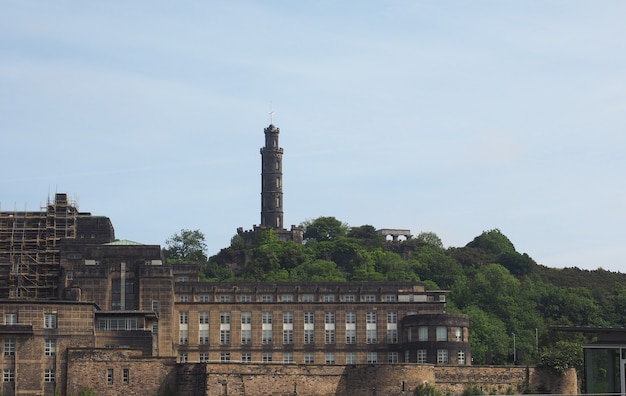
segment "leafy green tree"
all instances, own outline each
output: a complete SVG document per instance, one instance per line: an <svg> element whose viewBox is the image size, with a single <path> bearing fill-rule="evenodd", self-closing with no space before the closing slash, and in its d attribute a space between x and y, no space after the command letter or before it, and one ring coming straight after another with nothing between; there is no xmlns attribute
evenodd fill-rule
<svg viewBox="0 0 626 396"><path fill-rule="evenodd" d="M346 236L350 227L333 217L320 217L313 220L307 220L300 225L304 228L304 239L312 239L320 242L323 241L331 241Z"/></svg>
<svg viewBox="0 0 626 396"><path fill-rule="evenodd" d="M536 264L535 262L527 253L521 254L517 252L503 252L498 259L498 263L502 265L509 270L512 274L520 276L527 275L531 273Z"/></svg>
<svg viewBox="0 0 626 396"><path fill-rule="evenodd" d="M438 235L436 233L432 232L420 232L416 238L419 243L431 246L436 248L443 249L444 249L444 246L442 241Z"/></svg>
<svg viewBox="0 0 626 396"><path fill-rule="evenodd" d="M485 231L471 242L466 245L468 247L478 248L486 252L498 255L509 252L515 252L515 247L509 239L497 229L494 229L489 231Z"/></svg>
<svg viewBox="0 0 626 396"><path fill-rule="evenodd" d="M183 262L204 262L208 259L205 253L206 247L205 237L203 233L198 230L193 230L183 229L178 233L173 235L168 239L166 241L166 246L163 250L165 258L169 260Z"/></svg>
<svg viewBox="0 0 626 396"><path fill-rule="evenodd" d="M339 269L335 263L331 261L319 260L315 260L315 261L302 264L292 270L292 279L297 281L314 282L326 281L345 282L347 279L345 273Z"/></svg>

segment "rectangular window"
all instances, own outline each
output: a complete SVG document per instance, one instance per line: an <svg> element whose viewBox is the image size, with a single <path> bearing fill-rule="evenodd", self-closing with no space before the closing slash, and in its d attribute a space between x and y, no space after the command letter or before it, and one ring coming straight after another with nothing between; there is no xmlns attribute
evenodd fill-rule
<svg viewBox="0 0 626 396"><path fill-rule="evenodd" d="M294 318L293 312L284 312L283 315L283 324L293 324L293 316Z"/></svg>
<svg viewBox="0 0 626 396"><path fill-rule="evenodd" d="M198 296L198 301L201 302L205 303L210 302L210 296L205 294L202 294Z"/></svg>
<svg viewBox="0 0 626 396"><path fill-rule="evenodd" d="M348 324L355 324L356 322L356 313L354 312L346 312L345 315L345 323Z"/></svg>
<svg viewBox="0 0 626 396"><path fill-rule="evenodd" d="M286 329L288 330L283 330L283 344L286 345L293 344L293 330Z"/></svg>
<svg viewBox="0 0 626 396"><path fill-rule="evenodd" d="M378 362L378 356L377 352L367 352L367 363L370 364L377 364Z"/></svg>
<svg viewBox="0 0 626 396"><path fill-rule="evenodd" d="M200 312L199 315L199 324L209 324L209 312Z"/></svg>
<svg viewBox="0 0 626 396"><path fill-rule="evenodd" d="M263 345L267 345L272 344L272 330L262 330L262 343Z"/></svg>
<svg viewBox="0 0 626 396"><path fill-rule="evenodd" d="M158 323L153 323L152 326L152 334L154 335L158 335Z"/></svg>
<svg viewBox="0 0 626 396"><path fill-rule="evenodd" d="M325 364L334 364L336 363L335 358L335 353L333 352L326 352L325 355Z"/></svg>
<svg viewBox="0 0 626 396"><path fill-rule="evenodd" d="M447 341L447 328L442 326L438 326L436 329L436 340L439 341Z"/></svg>
<svg viewBox="0 0 626 396"><path fill-rule="evenodd" d="M369 324L376 324L377 322L377 316L376 312L370 311L366 313L366 323Z"/></svg>
<svg viewBox="0 0 626 396"><path fill-rule="evenodd" d="M388 312L387 315L387 323L390 324L396 324L397 322L397 312Z"/></svg>
<svg viewBox="0 0 626 396"><path fill-rule="evenodd" d="M230 362L231 359L230 352L221 352L220 355L220 362Z"/></svg>
<svg viewBox="0 0 626 396"><path fill-rule="evenodd" d="M220 330L220 344L223 345L230 345L230 330Z"/></svg>
<svg viewBox="0 0 626 396"><path fill-rule="evenodd" d="M418 341L428 341L428 327L424 326L422 326L418 328Z"/></svg>
<svg viewBox="0 0 626 396"><path fill-rule="evenodd" d="M199 355L199 360L201 363L205 363L209 361L209 356L207 352L200 352Z"/></svg>
<svg viewBox="0 0 626 396"><path fill-rule="evenodd" d="M348 295L344 295L344 302L355 302L355 296L352 294L346 294Z"/></svg>
<svg viewBox="0 0 626 396"><path fill-rule="evenodd" d="M5 339L4 342L4 356L14 356L15 354L15 344L16 340L14 339Z"/></svg>
<svg viewBox="0 0 626 396"><path fill-rule="evenodd" d="M9 314L5 314L5 324L8 325L14 325L18 324L17 314L15 313L7 313Z"/></svg>
<svg viewBox="0 0 626 396"><path fill-rule="evenodd" d="M335 313L333 312L325 312L325 324L334 324L335 322Z"/></svg>
<svg viewBox="0 0 626 396"><path fill-rule="evenodd" d="M394 363L398 363L398 352L389 352L388 355L388 363L392 364Z"/></svg>
<svg viewBox="0 0 626 396"><path fill-rule="evenodd" d="M369 344L376 344L377 342L377 333L376 329L366 329L366 343Z"/></svg>
<svg viewBox="0 0 626 396"><path fill-rule="evenodd" d="M292 294L283 294L281 297L281 301L284 302L293 302L294 299Z"/></svg>
<svg viewBox="0 0 626 396"><path fill-rule="evenodd" d="M448 362L448 350L444 349L440 349L438 350L437 351L437 364L447 364Z"/></svg>
<svg viewBox="0 0 626 396"><path fill-rule="evenodd" d="M346 329L346 344L355 344L356 342L356 329Z"/></svg>
<svg viewBox="0 0 626 396"><path fill-rule="evenodd" d="M455 341L463 341L463 335L462 337L463 332L461 327L456 327L455 330Z"/></svg>
<svg viewBox="0 0 626 396"><path fill-rule="evenodd" d="M251 312L241 312L241 324L251 324Z"/></svg>
<svg viewBox="0 0 626 396"><path fill-rule="evenodd" d="M305 352L304 355L304 363L307 364L313 364L315 363L314 352Z"/></svg>
<svg viewBox="0 0 626 396"><path fill-rule="evenodd" d="M241 344L246 345L251 344L251 330L247 329L243 330L241 330Z"/></svg>
<svg viewBox="0 0 626 396"><path fill-rule="evenodd" d="M262 312L262 323L265 324L272 324L273 317L273 313L271 312Z"/></svg>
<svg viewBox="0 0 626 396"><path fill-rule="evenodd" d="M273 296L271 295L262 295L261 298L261 302L272 302L273 300Z"/></svg>
<svg viewBox="0 0 626 396"><path fill-rule="evenodd" d="M418 349L417 352L417 363L427 363L427 351L424 349Z"/></svg>
<svg viewBox="0 0 626 396"><path fill-rule="evenodd" d="M159 310L159 301L157 300L152 300L152 311L154 312L158 312Z"/></svg>
<svg viewBox="0 0 626 396"><path fill-rule="evenodd" d="M189 282L189 276L179 276L176 278L176 282Z"/></svg>
<svg viewBox="0 0 626 396"><path fill-rule="evenodd" d="M230 312L221 312L220 315L220 323L223 324L230 324Z"/></svg>
<svg viewBox="0 0 626 396"><path fill-rule="evenodd" d="M326 329L325 332L325 344L334 344L335 342L335 330L331 329Z"/></svg>
<svg viewBox="0 0 626 396"><path fill-rule="evenodd" d="M303 294L302 297L302 302L314 302L314 295L312 294Z"/></svg>
<svg viewBox="0 0 626 396"><path fill-rule="evenodd" d="M461 365L465 365L465 351L463 350L459 350L457 353L457 364Z"/></svg>
<svg viewBox="0 0 626 396"><path fill-rule="evenodd" d="M179 362L182 363L187 363L188 361L188 354L186 353L179 353Z"/></svg>
<svg viewBox="0 0 626 396"><path fill-rule="evenodd" d="M199 344L204 345L210 344L209 343L209 330L207 329L200 329L199 332Z"/></svg>
<svg viewBox="0 0 626 396"><path fill-rule="evenodd" d="M314 342L314 330L310 329L312 330L305 329L304 332L304 344L313 344Z"/></svg>
<svg viewBox="0 0 626 396"><path fill-rule="evenodd" d="M331 294L326 294L324 295L323 296L323 302L334 302L335 300L335 296Z"/></svg>
<svg viewBox="0 0 626 396"><path fill-rule="evenodd" d="M179 323L182 324L188 324L188 312L180 312L179 315Z"/></svg>
<svg viewBox="0 0 626 396"><path fill-rule="evenodd" d="M57 314L53 314L49 313L51 314L44 314L44 328L47 329L53 329L57 327Z"/></svg>
<svg viewBox="0 0 626 396"><path fill-rule="evenodd" d="M56 380L55 370L53 369L45 369L44 372L44 382L55 382Z"/></svg>
<svg viewBox="0 0 626 396"><path fill-rule="evenodd" d="M307 324L314 324L314 312L305 312L304 315L304 323Z"/></svg>
<svg viewBox="0 0 626 396"><path fill-rule="evenodd" d="M15 380L15 373L14 369L3 369L3 382L14 382Z"/></svg>
<svg viewBox="0 0 626 396"><path fill-rule="evenodd" d="M244 363L250 363L251 361L251 353L249 352L242 352L242 356L241 361Z"/></svg>
<svg viewBox="0 0 626 396"><path fill-rule="evenodd" d="M182 330L179 330L179 343L183 345L188 344L188 330L184 329L180 329Z"/></svg>
<svg viewBox="0 0 626 396"><path fill-rule="evenodd" d="M376 298L375 295L368 294L363 296L363 300L366 302L376 302Z"/></svg>
<svg viewBox="0 0 626 396"><path fill-rule="evenodd" d="M409 350L405 350L404 362L407 363L411 362L410 361L410 352Z"/></svg>
<svg viewBox="0 0 626 396"><path fill-rule="evenodd" d="M265 363L271 363L273 360L273 353L271 352L264 352L262 355L262 362Z"/></svg>
<svg viewBox="0 0 626 396"><path fill-rule="evenodd" d="M239 297L239 301L242 302L251 302L252 300L251 296L246 294L244 295L240 295Z"/></svg>
<svg viewBox="0 0 626 396"><path fill-rule="evenodd" d="M185 302L183 303L189 302L189 296L185 294L186 295L180 295L179 297L179 301L181 302Z"/></svg>
<svg viewBox="0 0 626 396"><path fill-rule="evenodd" d="M397 295L385 295L385 302L397 302Z"/></svg>
<svg viewBox="0 0 626 396"><path fill-rule="evenodd" d="M219 297L219 301L223 303L226 302L230 302L230 295L220 295Z"/></svg>
<svg viewBox="0 0 626 396"><path fill-rule="evenodd" d="M56 354L56 339L45 339L44 354L47 356L51 356Z"/></svg>
<svg viewBox="0 0 626 396"><path fill-rule="evenodd" d="M294 362L293 352L283 352L283 363L289 364L293 364Z"/></svg>
<svg viewBox="0 0 626 396"><path fill-rule="evenodd" d="M388 329L387 332L387 343L390 344L396 344L398 341L398 334L396 329Z"/></svg>
<svg viewBox="0 0 626 396"><path fill-rule="evenodd" d="M346 352L346 364L356 364L356 352Z"/></svg>
<svg viewBox="0 0 626 396"><path fill-rule="evenodd" d="M129 374L129 368L124 368L123 371L123 383L128 384L129 382L130 377Z"/></svg>

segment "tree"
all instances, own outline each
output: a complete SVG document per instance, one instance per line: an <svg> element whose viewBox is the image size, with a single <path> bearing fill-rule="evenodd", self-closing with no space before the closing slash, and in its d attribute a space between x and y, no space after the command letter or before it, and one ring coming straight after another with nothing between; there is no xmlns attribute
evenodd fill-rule
<svg viewBox="0 0 626 396"><path fill-rule="evenodd" d="M429 245L434 247L437 248L443 249L444 247L443 243L439 236L436 233L432 232L420 232L417 237L416 239L417 239L419 243Z"/></svg>
<svg viewBox="0 0 626 396"><path fill-rule="evenodd" d="M206 249L205 237L203 233L198 230L193 230L183 229L178 233L173 235L165 242L167 247L162 250L166 259L175 261L186 262L203 262L207 261L207 257L205 253Z"/></svg>
<svg viewBox="0 0 626 396"><path fill-rule="evenodd" d="M486 252L498 255L505 253L515 252L515 248L511 241L498 229L494 229L489 231L485 231L479 236L465 246L478 248Z"/></svg>
<svg viewBox="0 0 626 396"><path fill-rule="evenodd" d="M331 241L347 235L349 229L348 225L338 220L334 217L320 217L313 220L307 220L300 225L305 228L304 235L304 239L312 239L319 242L326 241Z"/></svg>

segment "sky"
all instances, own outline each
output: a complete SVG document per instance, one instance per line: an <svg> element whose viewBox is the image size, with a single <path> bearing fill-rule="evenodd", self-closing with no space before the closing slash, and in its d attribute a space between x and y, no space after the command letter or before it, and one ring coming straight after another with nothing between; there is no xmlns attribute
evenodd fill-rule
<svg viewBox="0 0 626 396"><path fill-rule="evenodd" d="M412 234L435 232L446 246L462 247L486 230L498 229L540 264L555 268L573 267L626 272L626 2L574 0L533 1L367 0L356 2L318 1L42 1L4 0L0 2L0 131L1 135L0 210L39 210L54 193L69 193L82 211L111 218L118 238L160 245L182 229L200 230L206 237L209 256L228 246L238 227L249 229L260 222L260 148L264 143L263 131L271 122L279 128L283 156L285 225L330 215L352 226L411 229Z"/></svg>

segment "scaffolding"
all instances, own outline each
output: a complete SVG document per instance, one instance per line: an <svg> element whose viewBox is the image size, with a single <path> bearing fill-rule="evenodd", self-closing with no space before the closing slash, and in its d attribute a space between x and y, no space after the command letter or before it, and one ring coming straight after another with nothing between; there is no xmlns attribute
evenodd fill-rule
<svg viewBox="0 0 626 396"><path fill-rule="evenodd" d="M76 239L76 222L78 211L74 202L69 200L66 194L55 194L54 202L49 200L38 212L20 211L0 211L0 279L8 279L8 284L0 286L0 297L36 299L48 299L57 297L58 278L60 269L60 246L63 239Z"/></svg>

